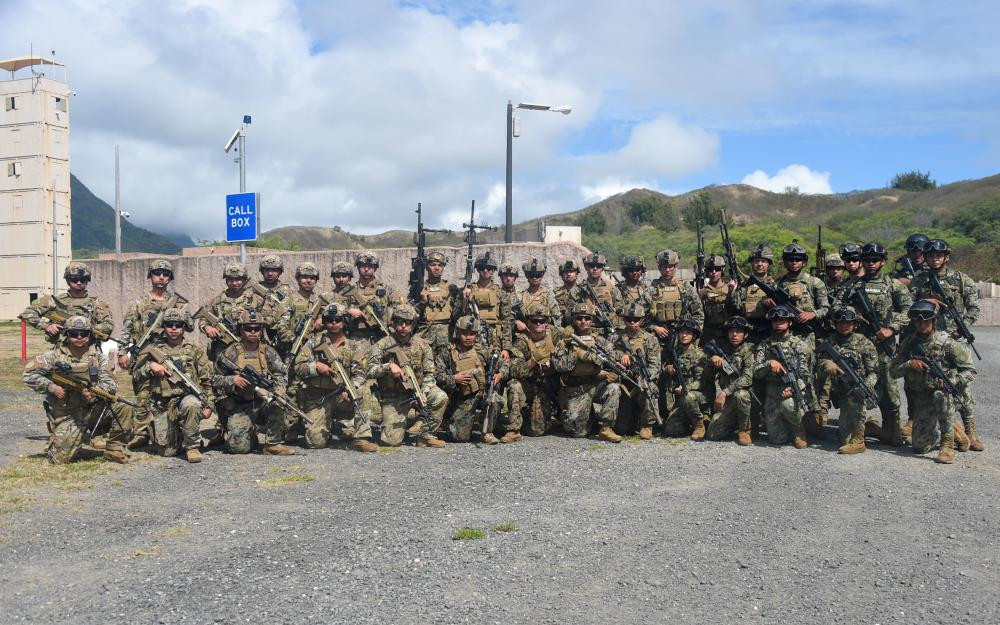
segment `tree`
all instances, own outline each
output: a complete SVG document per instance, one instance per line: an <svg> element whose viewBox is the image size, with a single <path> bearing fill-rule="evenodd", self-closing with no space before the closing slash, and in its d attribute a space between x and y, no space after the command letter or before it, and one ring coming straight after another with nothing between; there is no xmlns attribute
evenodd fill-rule
<svg viewBox="0 0 1000 625"><path fill-rule="evenodd" d="M607 228L607 219L598 207L589 207L577 220L577 225L579 225L584 233L593 234L603 234Z"/></svg>
<svg viewBox="0 0 1000 625"><path fill-rule="evenodd" d="M685 227L693 231L699 221L704 225L715 225L719 223L720 212L719 208L715 206L711 198L707 193L702 192L689 199L687 204L682 211L682 215Z"/></svg>
<svg viewBox="0 0 1000 625"><path fill-rule="evenodd" d="M643 197L631 201L626 207L626 214L631 222L639 226L650 225L665 231L675 231L679 226L678 216L671 203L654 197Z"/></svg>
<svg viewBox="0 0 1000 625"><path fill-rule="evenodd" d="M923 173L918 170L908 171L910 172L899 173L895 175L890 184L890 188L911 191L923 191L933 189L937 187L937 183L930 176L930 172Z"/></svg>

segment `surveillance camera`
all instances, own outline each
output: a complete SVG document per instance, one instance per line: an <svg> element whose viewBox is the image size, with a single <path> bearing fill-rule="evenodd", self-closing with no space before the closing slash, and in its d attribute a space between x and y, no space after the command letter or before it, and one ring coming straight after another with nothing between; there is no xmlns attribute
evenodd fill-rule
<svg viewBox="0 0 1000 625"><path fill-rule="evenodd" d="M121 211L121 216L127 219L131 217L131 216L130 212L126 211Z"/></svg>
<svg viewBox="0 0 1000 625"><path fill-rule="evenodd" d="M73 91L72 92L71 90L70 95L75 96L77 96L77 92Z"/></svg>
<svg viewBox="0 0 1000 625"><path fill-rule="evenodd" d="M236 141L240 135L242 129L237 129L225 145L224 150L227 154L231 150Z"/></svg>

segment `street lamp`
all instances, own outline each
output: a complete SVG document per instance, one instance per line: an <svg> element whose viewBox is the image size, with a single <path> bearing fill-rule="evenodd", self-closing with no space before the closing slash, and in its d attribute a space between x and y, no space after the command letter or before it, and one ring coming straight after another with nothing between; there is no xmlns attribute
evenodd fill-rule
<svg viewBox="0 0 1000 625"><path fill-rule="evenodd" d="M514 106L509 99L507 106L506 157L506 218L505 243L511 243L513 238L512 221L512 150L513 138L520 134L515 132L515 118L513 114ZM570 114L572 108L568 106L553 106L541 104L520 102L515 108L522 109L554 112L566 115Z"/></svg>
<svg viewBox="0 0 1000 625"><path fill-rule="evenodd" d="M245 146L245 139L247 126L251 124L251 115L243 115L243 124L233 134L224 147L224 152L228 154L238 140L237 150L239 155L233 160L239 165L240 193L244 193L246 189L246 169ZM240 254L241 264L246 265L246 245L244 241L240 241Z"/></svg>

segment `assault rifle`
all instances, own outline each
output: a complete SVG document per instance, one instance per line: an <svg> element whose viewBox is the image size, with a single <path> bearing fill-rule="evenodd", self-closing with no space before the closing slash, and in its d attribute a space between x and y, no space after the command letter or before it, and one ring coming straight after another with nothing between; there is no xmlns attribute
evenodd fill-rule
<svg viewBox="0 0 1000 625"><path fill-rule="evenodd" d="M862 283L860 287L856 284L852 284L845 300L859 309L864 322L863 332L884 354L890 358L894 357L894 349L890 339L880 340L874 335L883 327L882 321L874 309Z"/></svg>
<svg viewBox="0 0 1000 625"><path fill-rule="evenodd" d="M317 297L317 299L309 309L307 313L297 322L294 330L296 337L291 346L289 353L289 377L291 377L291 366L308 337L312 334L315 322L321 316L324 309L328 302L322 297Z"/></svg>
<svg viewBox="0 0 1000 625"><path fill-rule="evenodd" d="M56 324L62 327L66 320L72 316L69 311L67 305L61 300L57 296L53 295L50 300L56 305L41 315L52 323ZM92 327L91 331L94 338L100 341L106 341L110 339L109 334L105 332Z"/></svg>
<svg viewBox="0 0 1000 625"><path fill-rule="evenodd" d="M375 310L383 308L381 305L377 304L367 303L362 309L366 316L374 319L376 323L386 337L391 334L382 319L382 315L384 311Z"/></svg>
<svg viewBox="0 0 1000 625"><path fill-rule="evenodd" d="M705 264L705 247L702 227L703 225L700 220L696 224L696 238L697 242L695 268L695 276L693 284L696 290L702 289L706 283Z"/></svg>
<svg viewBox="0 0 1000 625"><path fill-rule="evenodd" d="M496 392L495 375L499 369L501 360L499 349L494 348L491 352L485 368L485 377L486 387L480 404L483 415L481 430L482 435L492 432L492 420L496 405L491 399Z"/></svg>
<svg viewBox="0 0 1000 625"><path fill-rule="evenodd" d="M791 296L786 291L776 284L772 285L761 280L756 276L752 274L740 285L744 288L749 285L757 286L763 293L777 305L783 305L792 311L793 315L799 315L802 311L793 304Z"/></svg>
<svg viewBox="0 0 1000 625"><path fill-rule="evenodd" d="M622 380L632 386L637 388L641 388L640 383L632 377L629 371L609 353L604 349L598 345L589 345L581 340L577 334L571 334L569 339L577 346L583 349L592 355L597 360L596 364L603 369L605 369L617 375Z"/></svg>
<svg viewBox="0 0 1000 625"><path fill-rule="evenodd" d="M917 270L914 265L908 254L905 254L896 260L895 264L897 268L901 268L909 280L911 280L916 276Z"/></svg>
<svg viewBox="0 0 1000 625"><path fill-rule="evenodd" d="M631 369L637 373L637 388L645 394L646 402L657 416L657 422L662 424L662 420L657 409L657 403L658 390L651 382L652 378L649 370L648 363L644 355L634 350L627 337L624 337L623 341L632 364Z"/></svg>
<svg viewBox="0 0 1000 625"><path fill-rule="evenodd" d="M465 288L471 288L473 283L474 263L473 247L476 243L477 231L494 231L498 228L491 226L477 225L474 220L475 204L475 200L472 200L470 216L470 221L467 223L463 223L463 227L466 231L465 237L467 245L465 281Z"/></svg>
<svg viewBox="0 0 1000 625"><path fill-rule="evenodd" d="M416 246L416 256L411 259L411 268L408 281L409 287L408 297L411 302L417 303L421 302L421 294L424 288L426 276L426 256L425 252L426 240L426 233L443 233L450 234L451 230L424 228L422 221L422 206L419 202L416 210L417 216L417 229L413 239Z"/></svg>
<svg viewBox="0 0 1000 625"><path fill-rule="evenodd" d="M250 286L251 290L266 300L268 299L284 307L285 305L285 294L278 291L269 289L257 281L251 281Z"/></svg>
<svg viewBox="0 0 1000 625"><path fill-rule="evenodd" d="M731 279L738 282L742 279L742 272L740 271L734 247L729 235L726 212L724 208L720 209L721 217L719 225L726 261L727 269Z"/></svg>
<svg viewBox="0 0 1000 625"><path fill-rule="evenodd" d="M335 358L330 358L330 365L343 385L346 393L355 410L355 414L366 414L351 380L343 366L339 360Z"/></svg>
<svg viewBox="0 0 1000 625"><path fill-rule="evenodd" d="M587 297L595 307L595 314L600 325L608 330L609 337L613 338L616 332L615 328L608 315L605 305L600 302L596 293L589 281L585 279L581 287Z"/></svg>
<svg viewBox="0 0 1000 625"><path fill-rule="evenodd" d="M939 362L928 354L921 343L915 340L911 343L910 350L910 356L925 363L928 367L929 372L934 379L941 381L945 391L955 399L958 404L964 405L961 392L956 385L948 376Z"/></svg>
<svg viewBox="0 0 1000 625"><path fill-rule="evenodd" d="M218 330L222 335L221 340L227 344L239 342L236 324L230 318L223 316L221 317L212 312L208 307L208 305L204 305L195 313L194 318L203 320Z"/></svg>
<svg viewBox="0 0 1000 625"><path fill-rule="evenodd" d="M867 409L874 409L878 404L878 398L874 391L867 385L857 372L858 365L839 351L829 342L824 342L816 351L827 356L843 371L840 378L848 388L850 392L858 396L863 402Z"/></svg>
<svg viewBox="0 0 1000 625"><path fill-rule="evenodd" d="M722 371L727 375L734 375L736 372L736 367L729 355L721 347L714 338L704 343L701 347L709 356L717 356L722 359L723 363ZM759 399L750 387L747 389L753 401L761 404Z"/></svg>
<svg viewBox="0 0 1000 625"><path fill-rule="evenodd" d="M411 399L414 404L418 414L424 422L422 434L428 433L426 422L429 420L429 412L426 395L424 394L420 385L406 355L399 346L389 349L388 353L392 355L395 360L397 365L403 369L403 376L400 383L403 388L411 393Z"/></svg>
<svg viewBox="0 0 1000 625"><path fill-rule="evenodd" d="M780 344L775 343L768 348L768 352L772 355L775 360L780 363L784 370L779 376L784 385L790 388L795 406L797 411L805 411L807 407L802 391L798 386L799 378L798 371L790 366L790 362Z"/></svg>
<svg viewBox="0 0 1000 625"><path fill-rule="evenodd" d="M821 279L825 279L826 259L827 249L822 244L822 226L817 226L818 230L816 252L815 264L811 272L813 276Z"/></svg>
<svg viewBox="0 0 1000 625"><path fill-rule="evenodd" d="M253 390L255 394L267 403L274 403L285 412L294 414L302 419L307 425L312 423L311 419L302 411L293 404L288 399L277 392L277 386L275 382L248 365L241 367L224 355L220 355L217 360L218 364L227 370L246 379L254 386Z"/></svg>
<svg viewBox="0 0 1000 625"><path fill-rule="evenodd" d="M971 332L961 315L956 309L954 300L944 290L936 273L929 270L927 273L929 285L934 293L945 305L944 313L946 317L950 318L956 327L956 330L962 338L964 338L978 359L983 360L974 344L975 337Z"/></svg>
<svg viewBox="0 0 1000 625"><path fill-rule="evenodd" d="M79 377L73 374L71 364L64 362L56 362L51 369L41 371L41 374L59 386L81 392L87 389L94 395L113 403L117 401L138 409L138 404L117 394L109 392L96 385L89 379ZM92 366L89 372L91 376L96 376L98 367Z"/></svg>
<svg viewBox="0 0 1000 625"><path fill-rule="evenodd" d="M155 345L150 345L144 350L153 360L167 369L168 373L167 378L172 382L185 388L201 402L203 407L212 408L212 403L205 391L185 373L180 365L173 359L169 357L163 352L161 348Z"/></svg>
<svg viewBox="0 0 1000 625"><path fill-rule="evenodd" d="M146 331L134 345L129 343L131 337L124 337L119 341L122 350L127 352L130 361L134 360L137 355L150 343L155 335L160 329L162 325L162 320L167 310L173 309L179 303L185 304L189 301L178 293L174 292L155 316L153 320L150 322Z"/></svg>

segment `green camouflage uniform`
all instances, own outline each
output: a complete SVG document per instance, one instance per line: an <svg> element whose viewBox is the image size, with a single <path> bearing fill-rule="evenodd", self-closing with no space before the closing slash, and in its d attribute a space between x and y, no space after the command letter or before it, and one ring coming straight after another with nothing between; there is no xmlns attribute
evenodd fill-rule
<svg viewBox="0 0 1000 625"><path fill-rule="evenodd" d="M769 443L784 444L793 436L797 428L801 427L804 411L809 410L812 403L812 379L814 351L808 338L790 333L784 337L769 336L756 346L754 360L754 378L765 381L762 413L765 420ZM767 362L773 358L768 352L768 348L775 344L780 344L795 374L806 405L802 407L795 406L794 396L787 399L780 397L785 386L779 376L771 371Z"/></svg>
<svg viewBox="0 0 1000 625"><path fill-rule="evenodd" d="M461 298L461 290L456 286L443 279L434 279L428 276L424 283L424 287L420 294L420 302L411 302L421 315L419 327L415 334L428 342L436 354L448 349L450 342L450 326L454 317L456 298Z"/></svg>
<svg viewBox="0 0 1000 625"><path fill-rule="evenodd" d="M381 403L382 417L381 441L388 446L398 446L403 443L408 422L413 422L418 416L424 421L420 438L432 438L439 427L447 406L448 397L435 383L435 366L433 350L425 340L414 336L408 344L401 344L396 335L392 334L379 340L369 348L365 360L367 364L366 374L368 379L376 381L373 389ZM405 388L402 382L392 375L389 366L390 361L400 366L410 365L427 402L425 415L419 416L413 398L414 390Z"/></svg>
<svg viewBox="0 0 1000 625"><path fill-rule="evenodd" d="M578 280L576 285L569 295L569 308L564 308L564 323L570 326L572 322L571 307L577 303L586 302L599 306L611 323L611 328L602 327L599 317L595 315L593 330L606 337L620 326L619 313L623 306L622 294L609 279L603 276L595 282L588 278L582 281ZM586 284L593 288L597 298L596 303L591 300L586 289Z"/></svg>
<svg viewBox="0 0 1000 625"><path fill-rule="evenodd" d="M602 426L614 427L620 396L620 387L607 372L603 372L590 353L566 340L558 344L551 358L553 370L562 375L564 385L559 394L562 428L567 435L577 438L587 436L590 430L592 417ZM597 344L610 352L611 347L607 340L595 334L578 335L585 342L591 345Z"/></svg>
<svg viewBox="0 0 1000 625"><path fill-rule="evenodd" d="M361 359L364 350L368 347L365 343L346 340L334 347L326 332L313 336L300 351L294 362L295 377L302 382L297 392L297 404L308 416L305 432L306 446L313 448L323 448L329 443L332 431L340 438L371 439L372 435L368 410L356 410L350 399L343 399L344 382L334 369L330 375L320 375L315 368L317 363L331 365L335 361L339 361L348 377L363 407L371 399L366 397L367 387L365 374Z"/></svg>
<svg viewBox="0 0 1000 625"><path fill-rule="evenodd" d="M358 283L351 283L343 292L343 303L349 307L364 310L367 305L371 306L371 314L367 311L360 317L350 320L347 327L347 334L352 340L362 342L371 345L383 338L385 334L372 314L378 317L388 329L392 313L392 307L400 302L395 294L394 290L379 279L375 279L369 286L362 286Z"/></svg>
<svg viewBox="0 0 1000 625"><path fill-rule="evenodd" d="M707 403L706 393L710 394L713 389L707 355L693 342L685 349L678 344L678 359L686 384L684 395L677 395L672 391L678 384L677 376L663 372L660 377L660 385L663 389L667 414L664 424L664 434L669 437L681 437L690 434L696 422L704 417L705 407ZM667 358L669 347L664 349L662 363L664 367L674 364Z"/></svg>
<svg viewBox="0 0 1000 625"><path fill-rule="evenodd" d="M295 291L288 284L278 281L272 288L261 282L251 282L247 287L262 298L263 303L260 309L265 319L265 330L268 341L276 350L283 359L287 358L290 343L286 342L287 333L282 332L282 320L288 312L291 294Z"/></svg>
<svg viewBox="0 0 1000 625"><path fill-rule="evenodd" d="M246 310L253 310L262 311L264 307L264 300L250 288L244 288L238 295L232 296L225 289L206 303L202 308L216 315L221 319L229 321L229 327L235 336L239 337L237 326L237 320L241 311ZM213 361L233 342L224 332L218 339L213 339L207 351L209 359ZM203 333L208 323L202 319L199 325ZM265 321L265 325L270 325L269 321Z"/></svg>
<svg viewBox="0 0 1000 625"><path fill-rule="evenodd" d="M706 437L710 440L724 440L733 434L743 422L748 432L752 403L751 392L753 380L754 350L752 345L746 341L734 349L727 339L717 343L733 364L734 370L733 374L727 374L720 368L716 368L709 357L708 369L717 393L722 392L727 396L722 410L711 415L707 428ZM714 402L714 397L707 398Z"/></svg>
<svg viewBox="0 0 1000 625"><path fill-rule="evenodd" d="M866 409L863 397L850 389L842 382L842 374L832 374L826 371L826 363L833 363L826 356L820 355L816 366L817 388L829 388L831 394L817 398L822 409L828 410L831 400L839 408L838 427L838 435L841 443L845 444L849 441L854 430L864 425L866 418ZM856 332L845 335L834 333L828 340L853 366L856 373L869 388L875 391L880 367L879 357L873 344L868 338Z"/></svg>
<svg viewBox="0 0 1000 625"><path fill-rule="evenodd" d="M803 271L794 277L787 273L779 278L775 283L789 294L793 305L803 312L812 312L817 315L812 321L802 324L792 321L792 334L806 338L811 351L815 349L815 329L821 327L829 311L829 299L826 284L821 280Z"/></svg>
<svg viewBox="0 0 1000 625"><path fill-rule="evenodd" d="M528 436L540 436L546 434L558 421L559 390L560 384L558 375L552 366L551 358L562 338L561 330L549 327L544 338L534 342L527 333L517 334L514 339L510 368L514 379L508 386L508 393L510 401L509 430L521 429Z"/></svg>
<svg viewBox="0 0 1000 625"><path fill-rule="evenodd" d="M536 306L542 306L548 313L550 327L558 327L563 318L563 312L552 290L541 286L536 292L532 293L529 288L523 290L512 299L511 308L512 319L527 323L527 316L525 312Z"/></svg>
<svg viewBox="0 0 1000 625"><path fill-rule="evenodd" d="M613 345L616 358L620 359L626 353L632 358L637 354L645 360L650 379L646 380L649 385L649 394L637 388L628 388L629 393L622 395L619 404L616 429L619 433L631 432L643 427L652 427L660 421L658 401L658 384L661 368L661 348L656 336L640 328L633 337L624 332L617 334ZM629 368L634 378L638 381L641 375L634 362Z"/></svg>
<svg viewBox="0 0 1000 625"><path fill-rule="evenodd" d="M67 316L81 316L89 320L91 328L95 335L100 334L110 337L114 327L112 316L109 307L101 300L95 296L90 295L85 291L83 297L71 297L69 293L64 291L57 296L44 295L31 303L19 316L28 325L44 332L45 328L52 323L45 315L50 312L57 311ZM63 338L60 334L50 336L46 334L46 340L52 344L59 344Z"/></svg>
<svg viewBox="0 0 1000 625"><path fill-rule="evenodd" d="M757 285L746 285L740 284L734 291L728 303L729 313L747 318L753 326L753 330L746 340L752 344L757 344L770 334L770 325L765 316L768 310L761 302L767 297ZM776 283L772 276L767 274L758 277L761 281L772 286Z"/></svg>
<svg viewBox="0 0 1000 625"><path fill-rule="evenodd" d="M301 333L304 333L304 339L299 347L300 351L305 344L316 332L314 322L321 317L324 308L333 302L325 299L323 295L313 291L306 297L295 291L290 294L286 300L287 304L284 313L276 325L279 343L285 347L285 351L282 355L286 358L297 356L290 353L291 348ZM311 311L314 315L310 316Z"/></svg>
<svg viewBox="0 0 1000 625"><path fill-rule="evenodd" d="M491 350L485 346L478 344L466 350L457 345L438 353L436 360L436 376L437 386L449 395L448 429L451 439L456 442L467 442L473 433L491 433L496 423L490 423L486 425L485 431L481 432L483 413L479 408L488 384L486 377L486 366L490 358ZM489 399L493 404L494 415L499 415L503 405L503 398L497 391ZM471 373L472 382L460 384L456 383L454 375L462 372ZM509 372L507 364L499 358L497 371L505 379Z"/></svg>
<svg viewBox="0 0 1000 625"><path fill-rule="evenodd" d="M251 386L242 391L234 386L235 373L226 370L226 374L217 374L212 378L220 417L224 425L224 438L227 451L231 453L249 453L256 447L258 426L262 423L267 425L266 445L282 444L285 431L285 417L281 408L272 403L266 403L255 394ZM274 382L276 387L274 393L284 396L287 368L274 348L261 342L256 351L248 352L239 341L226 347L222 354L241 367L248 365ZM225 371L224 367L217 367L217 371Z"/></svg>
<svg viewBox="0 0 1000 625"><path fill-rule="evenodd" d="M721 281L718 286L712 286L708 283L704 288L700 296L704 313L704 320L701 338L702 343L711 339L715 339L722 342L726 342L726 333L724 325L728 317L726 310L726 305L729 295L729 285Z"/></svg>
<svg viewBox="0 0 1000 625"><path fill-rule="evenodd" d="M644 279L640 279L635 285L630 285L625 281L617 282L615 285L621 296L622 308L634 303L642 304L643 300L643 295L649 287Z"/></svg>

